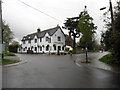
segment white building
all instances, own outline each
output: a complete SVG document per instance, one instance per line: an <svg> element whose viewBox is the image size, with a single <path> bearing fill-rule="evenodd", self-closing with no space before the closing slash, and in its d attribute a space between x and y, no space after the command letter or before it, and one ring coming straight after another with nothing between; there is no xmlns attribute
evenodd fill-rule
<svg viewBox="0 0 120 90"><path fill-rule="evenodd" d="M61 26L57 26L57 27L49 29L42 31L39 29L38 28L36 33L33 33L23 37L22 39L22 43L21 47L18 48L18 52L21 53L26 53L30 51L30 52L37 53L55 53L57 54L58 52L62 53L64 52L65 44L65 35L61 28L59 27Z"/></svg>

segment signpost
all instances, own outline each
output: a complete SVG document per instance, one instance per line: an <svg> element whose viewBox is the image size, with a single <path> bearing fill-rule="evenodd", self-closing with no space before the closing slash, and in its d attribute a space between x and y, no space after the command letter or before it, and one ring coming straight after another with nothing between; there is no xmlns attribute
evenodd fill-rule
<svg viewBox="0 0 120 90"><path fill-rule="evenodd" d="M2 56L2 60L4 58L5 48L5 46L3 44L3 34L2 21L2 1L0 0L0 53Z"/></svg>

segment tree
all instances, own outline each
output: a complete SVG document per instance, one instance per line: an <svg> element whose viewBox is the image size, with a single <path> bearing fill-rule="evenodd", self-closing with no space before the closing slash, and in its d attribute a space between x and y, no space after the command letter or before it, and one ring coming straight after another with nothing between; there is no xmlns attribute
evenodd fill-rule
<svg viewBox="0 0 120 90"><path fill-rule="evenodd" d="M5 24L5 22L2 23L3 29L3 42L7 48L9 44L12 40L13 38L13 33L10 28L8 24Z"/></svg>
<svg viewBox="0 0 120 90"><path fill-rule="evenodd" d="M103 21L107 21L106 24L107 29L105 33L102 34L102 38L101 42L105 44L105 47L107 50L112 49L111 54L112 52L112 58L114 59L112 59L114 63L119 64L120 64L120 44L119 46L120 42L120 1L117 1L117 5L115 6L114 17L114 24L113 22L114 25L111 24L111 21L110 23L108 18L108 21L106 20ZM115 30L112 30L113 29Z"/></svg>
<svg viewBox="0 0 120 90"><path fill-rule="evenodd" d="M114 15L115 13L114 18L115 18L114 22L114 26L115 30L113 34L113 40L114 42L112 48L113 48L113 52L112 53L115 59L115 63L120 64L120 1L118 1L117 4L117 6L115 6L115 10Z"/></svg>
<svg viewBox="0 0 120 90"><path fill-rule="evenodd" d="M80 40L80 46L84 48L89 48L87 49L92 50L94 46L95 39L94 38L94 34L96 33L95 30L96 29L98 28L94 25L93 20L93 18L89 16L91 15L88 14L88 11L86 10L86 6L85 9L82 14L80 20L79 18L78 27L79 28L78 31L79 29L82 34L82 36Z"/></svg>
<svg viewBox="0 0 120 90"><path fill-rule="evenodd" d="M82 13L82 11L78 17L67 18L67 20L65 20L64 27L62 28L69 30L69 33L71 33L73 37L74 43L73 42L74 53L76 53L76 49L75 51L76 47L76 37L77 39L80 35L79 32L80 34L80 29L79 31L77 26L78 24L80 16L81 18Z"/></svg>
<svg viewBox="0 0 120 90"><path fill-rule="evenodd" d="M9 51L12 52L17 53L17 50L20 45L19 42L15 41L13 41L9 46Z"/></svg>

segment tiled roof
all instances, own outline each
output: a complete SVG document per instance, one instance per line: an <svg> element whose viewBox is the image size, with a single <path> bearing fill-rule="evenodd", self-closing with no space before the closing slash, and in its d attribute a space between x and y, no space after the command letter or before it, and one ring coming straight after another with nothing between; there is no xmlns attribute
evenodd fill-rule
<svg viewBox="0 0 120 90"><path fill-rule="evenodd" d="M42 31L30 34L28 34L28 35L23 37L22 40L22 41L27 40L32 40L36 34L37 38L41 38L45 36L46 32L47 33L51 36L58 30L58 28L62 29L58 26L56 27Z"/></svg>

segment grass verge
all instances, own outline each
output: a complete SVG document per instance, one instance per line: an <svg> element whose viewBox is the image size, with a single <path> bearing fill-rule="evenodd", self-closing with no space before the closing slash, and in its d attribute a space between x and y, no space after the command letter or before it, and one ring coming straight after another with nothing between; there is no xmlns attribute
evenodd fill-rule
<svg viewBox="0 0 120 90"><path fill-rule="evenodd" d="M4 60L0 60L0 65L5 65L14 63L21 62L18 60L14 60L6 59L2 59Z"/></svg>
<svg viewBox="0 0 120 90"><path fill-rule="evenodd" d="M100 61L108 64L115 64L114 60L112 56L112 54L108 54L99 59Z"/></svg>
<svg viewBox="0 0 120 90"><path fill-rule="evenodd" d="M5 56L17 56L15 54L11 52L8 52L3 55Z"/></svg>

